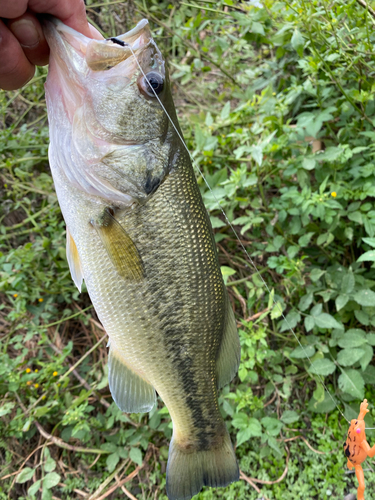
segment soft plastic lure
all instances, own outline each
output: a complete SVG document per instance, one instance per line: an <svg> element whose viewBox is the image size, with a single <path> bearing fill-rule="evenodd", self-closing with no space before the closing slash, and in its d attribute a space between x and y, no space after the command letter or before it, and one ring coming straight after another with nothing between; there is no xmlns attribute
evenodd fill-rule
<svg viewBox="0 0 375 500"><path fill-rule="evenodd" d="M348 458L347 465L349 469L355 468L355 471L359 484L357 491L357 500L364 500L365 483L363 470L361 465L368 456L372 458L375 454L375 445L371 448L366 439L364 417L368 411L369 413L367 400L365 398L360 407L360 411L357 419L353 419L349 428L346 442L344 444L344 451L347 458Z"/></svg>

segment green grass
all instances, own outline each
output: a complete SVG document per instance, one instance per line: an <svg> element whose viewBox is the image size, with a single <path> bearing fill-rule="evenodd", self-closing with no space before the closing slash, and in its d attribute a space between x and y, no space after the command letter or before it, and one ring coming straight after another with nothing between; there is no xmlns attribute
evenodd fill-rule
<svg viewBox="0 0 375 500"><path fill-rule="evenodd" d="M253 499L340 499L356 489L356 478L348 473L342 449L348 420L358 415L360 400L366 397L370 403L369 426L375 416L375 375L373 347L375 343L375 263L374 60L374 17L356 1L265 1L263 9L229 0L169 2L145 1L88 3L88 16L107 37L129 30L142 16L148 17L156 40L169 62L174 98L187 145L213 191L209 191L197 170L197 178L214 227L221 265L238 321L243 356L237 379L221 393L220 402L244 476L269 483L255 483L260 493L244 479L225 489L204 490L196 499L236 498ZM85 289L80 295L71 280L65 254L65 229L48 167L48 131L43 86L47 71L43 67L22 91L0 93L0 235L0 499L77 499L85 497L119 499L127 495L114 484L131 475L124 487L138 500L165 499L165 472L171 426L168 413L162 403L149 415L123 415L112 401L107 384L106 341ZM218 199L259 271L255 271L214 200ZM375 487L375 476L371 470L364 472L368 492ZM375 431L368 430L368 443L375 444ZM323 382L336 402L324 392Z"/></svg>

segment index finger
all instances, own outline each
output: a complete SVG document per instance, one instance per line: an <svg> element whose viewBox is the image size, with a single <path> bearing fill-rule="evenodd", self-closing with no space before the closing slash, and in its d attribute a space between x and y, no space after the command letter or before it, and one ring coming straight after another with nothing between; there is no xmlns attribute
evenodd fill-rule
<svg viewBox="0 0 375 500"><path fill-rule="evenodd" d="M72 28L88 37L91 37L91 33L86 16L85 4L84 4L83 0L63 0L65 1L57 0L29 0L29 9L30 9L37 13L48 13L58 18Z"/></svg>
<svg viewBox="0 0 375 500"><path fill-rule="evenodd" d="M53 15L72 28L78 31L86 36L91 37L91 32L87 21L84 0L1 0L0 5L0 17L8 19L13 19L21 16L28 10L40 14L44 13Z"/></svg>

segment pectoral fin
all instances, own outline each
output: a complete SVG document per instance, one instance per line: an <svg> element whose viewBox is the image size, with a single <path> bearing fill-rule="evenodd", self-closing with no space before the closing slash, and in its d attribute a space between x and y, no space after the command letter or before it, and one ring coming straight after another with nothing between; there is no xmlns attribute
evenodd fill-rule
<svg viewBox="0 0 375 500"><path fill-rule="evenodd" d="M122 411L129 413L136 413L149 412L154 407L156 400L156 396L154 388L145 380L128 367L124 359L117 349L111 344L109 353L108 364L108 375L110 391L115 402Z"/></svg>
<svg viewBox="0 0 375 500"><path fill-rule="evenodd" d="M225 319L224 328L224 332L216 362L217 372L217 384L219 389L231 382L238 370L241 356L240 347L240 343L234 314L227 295L226 293Z"/></svg>
<svg viewBox="0 0 375 500"><path fill-rule="evenodd" d="M80 293L81 289L83 280L83 275L81 263L76 244L67 226L66 228L66 235L67 239L66 246L66 253L71 276Z"/></svg>
<svg viewBox="0 0 375 500"><path fill-rule="evenodd" d="M107 208L103 214L99 221L90 221L97 231L100 238L113 264L119 275L126 279L130 279L136 281L141 281L144 277L144 269L142 260L134 243L131 238L120 224L110 212Z"/></svg>

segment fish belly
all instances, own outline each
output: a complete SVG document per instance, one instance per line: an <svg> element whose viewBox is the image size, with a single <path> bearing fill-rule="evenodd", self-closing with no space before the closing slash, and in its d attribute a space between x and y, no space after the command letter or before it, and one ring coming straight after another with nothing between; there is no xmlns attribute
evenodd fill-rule
<svg viewBox="0 0 375 500"><path fill-rule="evenodd" d="M190 162L183 158L146 203L117 213L116 218L133 240L144 264L144 279L138 283L123 279L118 274L90 221L103 211L106 203L87 198L56 181L58 193L64 216L78 248L87 288L96 311L105 329L130 368L143 377L154 387L170 411L174 426L174 435L181 445L195 449L206 449L223 436L225 425L220 415L217 400L216 359L223 332L225 291L207 214L203 204Z"/></svg>

